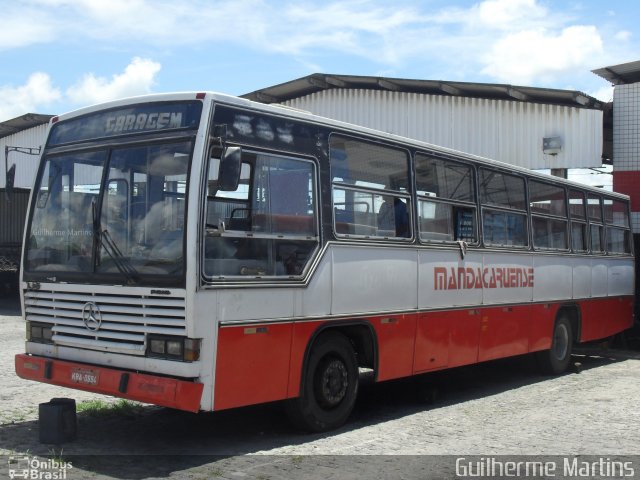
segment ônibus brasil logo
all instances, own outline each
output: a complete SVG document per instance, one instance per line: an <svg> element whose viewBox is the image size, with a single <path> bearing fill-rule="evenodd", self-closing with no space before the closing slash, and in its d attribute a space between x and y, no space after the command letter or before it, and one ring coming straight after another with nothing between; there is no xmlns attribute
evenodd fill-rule
<svg viewBox="0 0 640 480"><path fill-rule="evenodd" d="M72 463L61 459L49 458L49 459L34 457L30 457L27 455L9 456L8 462L10 479L64 480L67 479L67 472L73 468Z"/></svg>

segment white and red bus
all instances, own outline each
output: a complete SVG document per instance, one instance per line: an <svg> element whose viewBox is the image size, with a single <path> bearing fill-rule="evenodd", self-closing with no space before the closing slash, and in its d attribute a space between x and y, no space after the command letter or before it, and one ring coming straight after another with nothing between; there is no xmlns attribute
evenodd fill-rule
<svg viewBox="0 0 640 480"><path fill-rule="evenodd" d="M547 371L558 374L568 366L573 344L605 338L632 326L634 275L628 197L443 148L285 108L212 93L144 96L92 107L52 118L30 204L22 258L21 298L27 329L26 353L15 356L16 372L23 378L195 412L285 400L292 419L309 430L323 431L344 423L354 406L361 369L371 369L377 382L532 352Z"/></svg>

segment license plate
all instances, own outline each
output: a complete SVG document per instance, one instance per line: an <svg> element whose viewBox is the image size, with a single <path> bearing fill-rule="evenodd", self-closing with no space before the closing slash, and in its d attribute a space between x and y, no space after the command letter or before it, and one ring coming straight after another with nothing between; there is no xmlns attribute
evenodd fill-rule
<svg viewBox="0 0 640 480"><path fill-rule="evenodd" d="M74 368L71 372L71 382L89 385L97 385L99 378L99 372L91 369Z"/></svg>

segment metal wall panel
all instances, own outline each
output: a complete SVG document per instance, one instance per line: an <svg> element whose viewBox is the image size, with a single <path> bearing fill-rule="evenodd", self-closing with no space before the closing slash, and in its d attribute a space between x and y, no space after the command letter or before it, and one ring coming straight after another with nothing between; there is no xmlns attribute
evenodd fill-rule
<svg viewBox="0 0 640 480"><path fill-rule="evenodd" d="M514 101L369 90L330 89L285 102L286 105L331 118L381 130L509 163L531 169L592 167L601 166L602 144L602 110ZM562 151L556 155L544 154L542 150L543 137L561 136L563 144Z"/></svg>
<svg viewBox="0 0 640 480"><path fill-rule="evenodd" d="M46 138L46 134L47 124L43 124L0 139L0 188L5 188L5 146L12 146L32 148L36 148L44 145ZM32 188L38 168L39 156L28 155L16 152L10 152L8 160L9 166L16 163L16 173L14 186L17 188Z"/></svg>

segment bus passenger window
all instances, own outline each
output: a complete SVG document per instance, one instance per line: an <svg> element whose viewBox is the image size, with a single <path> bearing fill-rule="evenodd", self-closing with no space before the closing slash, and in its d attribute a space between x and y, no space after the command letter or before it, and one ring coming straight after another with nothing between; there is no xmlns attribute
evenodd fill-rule
<svg viewBox="0 0 640 480"><path fill-rule="evenodd" d="M568 249L567 232L567 224L566 193L563 187L533 180L529 180L529 201L532 218L533 234L533 247L541 249L547 249L564 250Z"/></svg>
<svg viewBox="0 0 640 480"><path fill-rule="evenodd" d="M241 179L237 190L233 192L217 191L217 159L211 159L209 169L204 257L204 275L212 279L230 277L253 279L265 277L298 276L303 274L318 245L314 163L307 161L264 154L243 152Z"/></svg>
<svg viewBox="0 0 640 480"><path fill-rule="evenodd" d="M470 243L476 243L477 239L474 174L471 166L448 160L430 157L422 154L417 154L415 163L418 200L418 218L420 237L421 241L434 242L445 242L464 241Z"/></svg>
<svg viewBox="0 0 640 480"><path fill-rule="evenodd" d="M629 219L629 214L627 204L621 201L604 198L604 208L606 228L607 249L608 253L619 254L631 253L631 235Z"/></svg>
<svg viewBox="0 0 640 480"><path fill-rule="evenodd" d="M404 240L411 238L411 208L409 184L409 157L405 150L373 144L360 140L332 135L330 141L333 208L334 214L334 230L337 236L352 237L361 237L369 239Z"/></svg>
<svg viewBox="0 0 640 480"><path fill-rule="evenodd" d="M483 236L485 245L504 247L526 247L528 243L525 183L524 178L499 171L480 168L480 184L479 188L480 198L483 207L482 214Z"/></svg>

